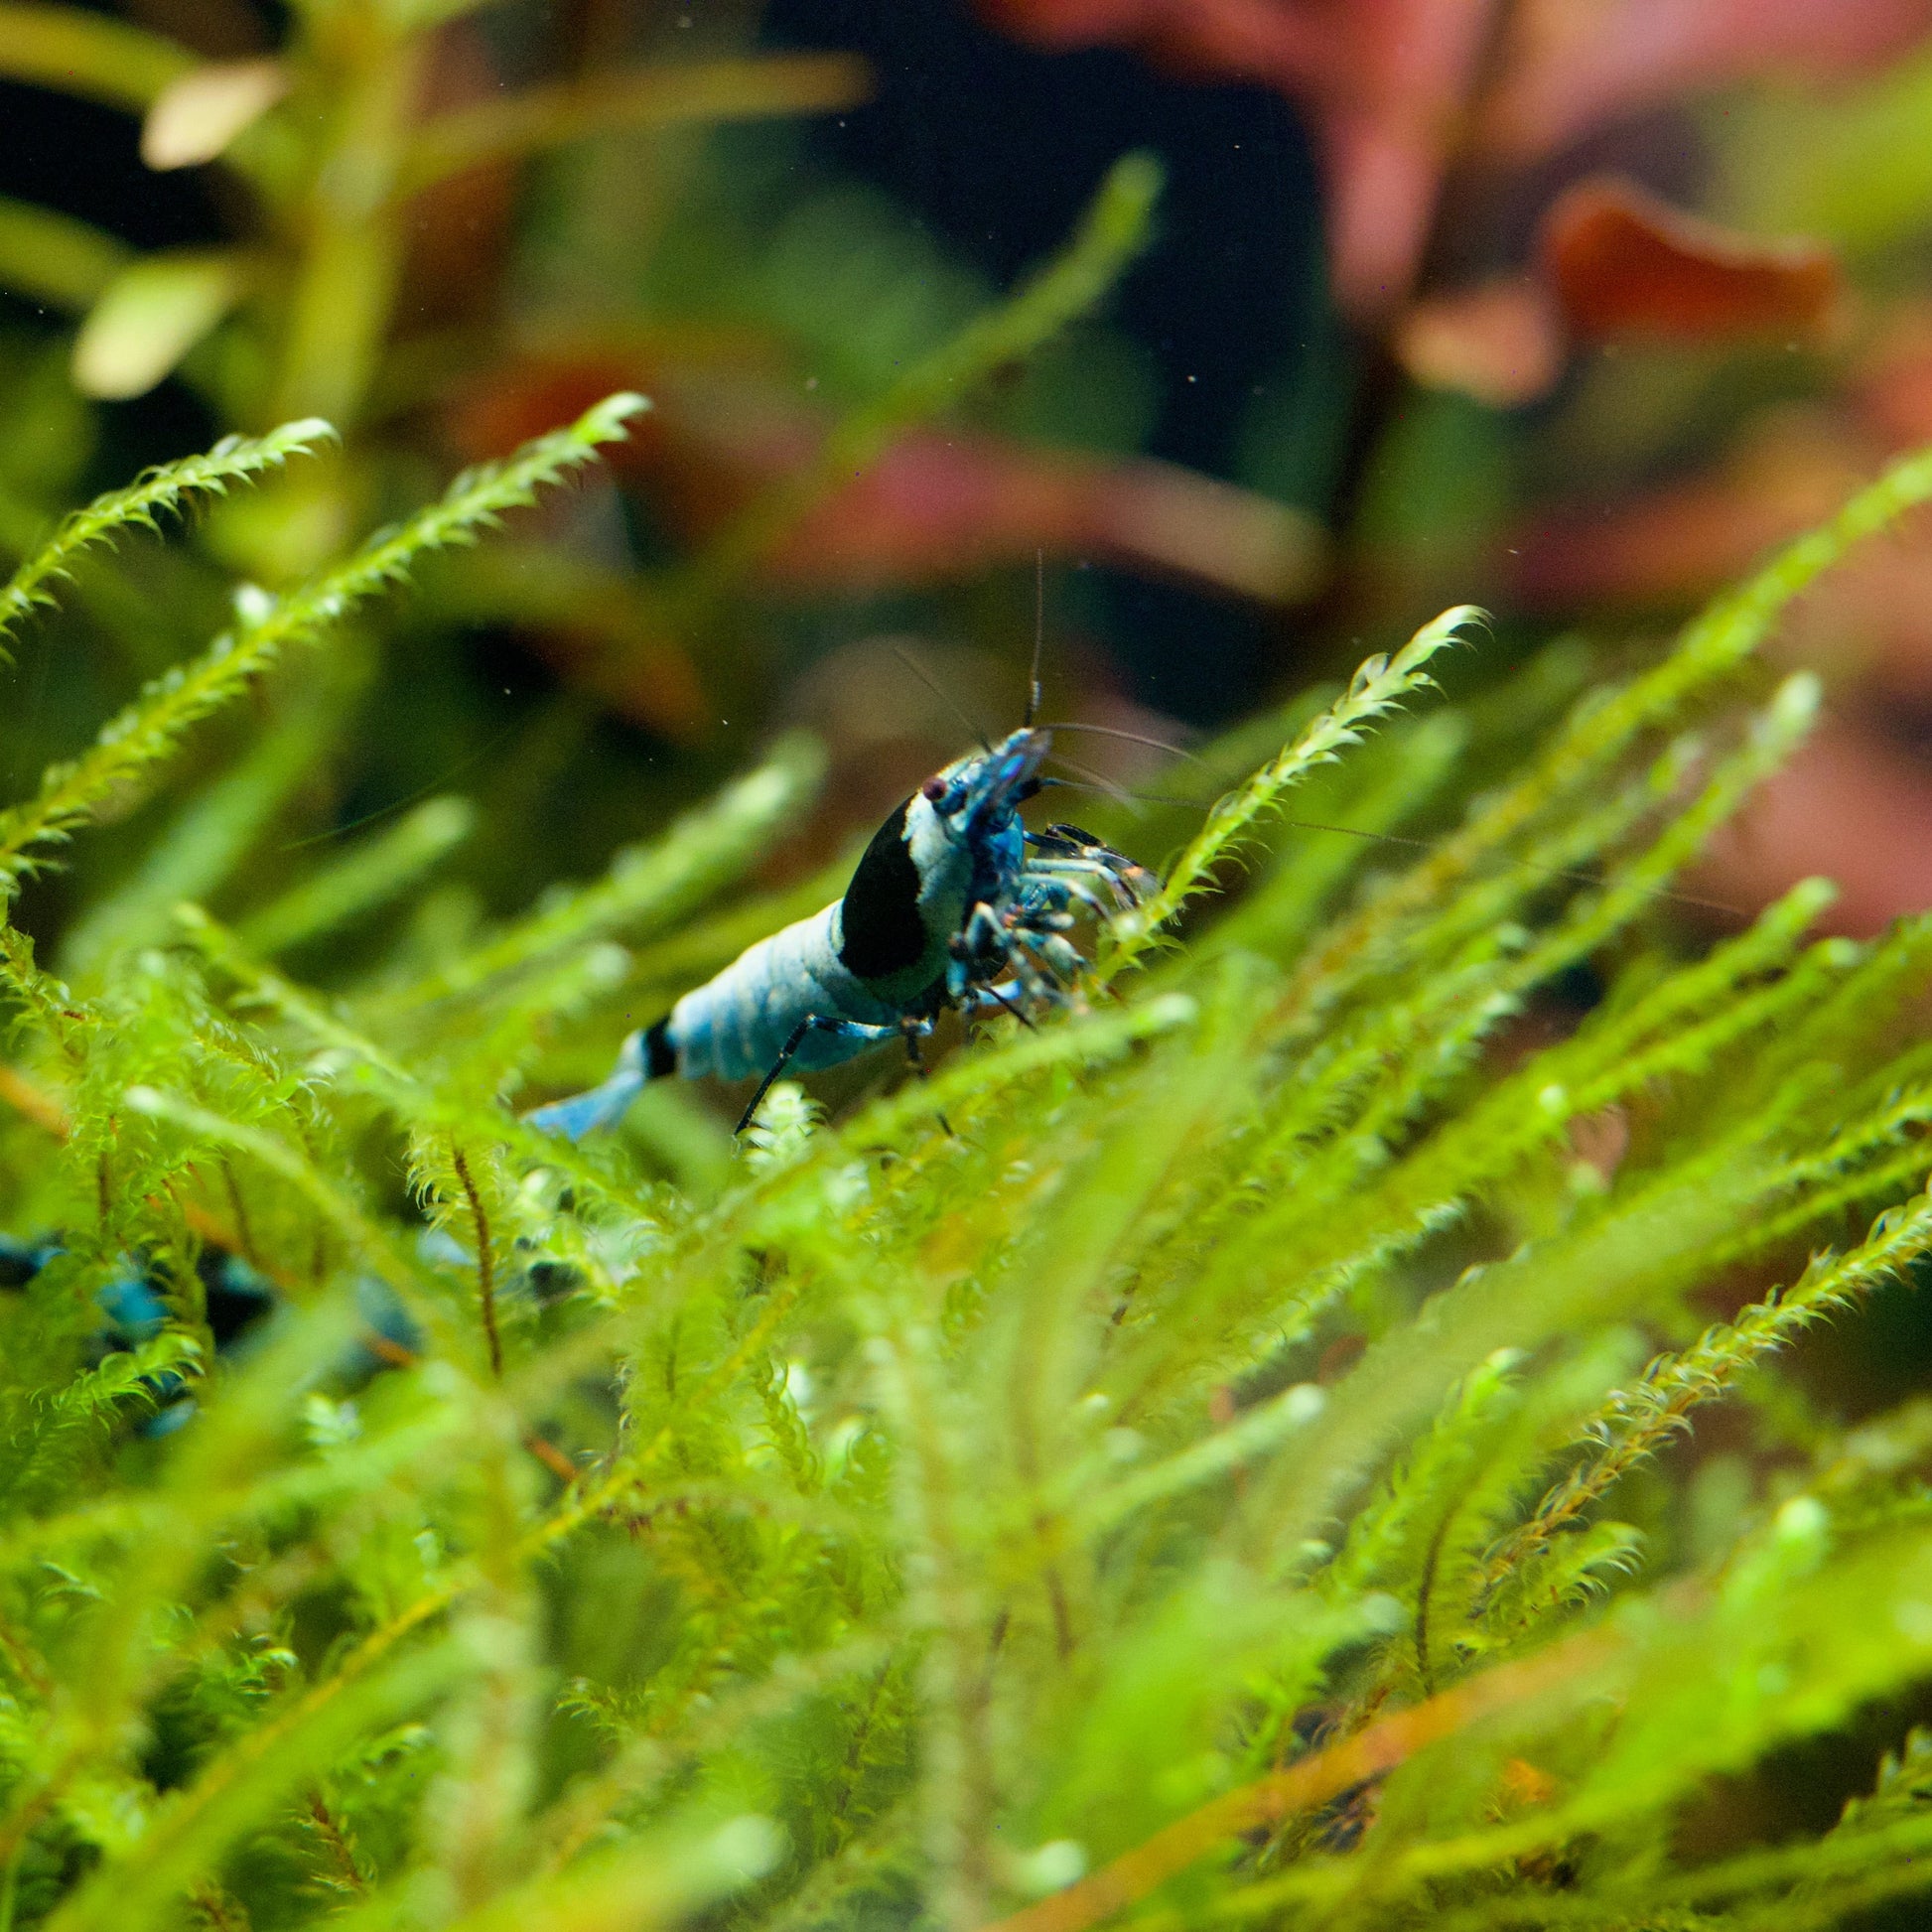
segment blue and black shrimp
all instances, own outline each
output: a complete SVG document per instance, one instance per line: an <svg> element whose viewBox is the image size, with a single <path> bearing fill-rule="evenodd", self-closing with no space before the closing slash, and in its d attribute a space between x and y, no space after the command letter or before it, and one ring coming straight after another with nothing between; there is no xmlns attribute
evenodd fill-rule
<svg viewBox="0 0 1932 1932"><path fill-rule="evenodd" d="M84 1345L91 1364L155 1339L176 1317L181 1292L141 1254L127 1254L93 1297L94 1322ZM279 1297L268 1279L241 1256L210 1245L197 1259L202 1316L217 1357L229 1362L245 1358L278 1307ZM344 1348L329 1369L329 1379L345 1390L359 1387L400 1355L405 1359L423 1344L405 1309L385 1283L363 1276L354 1287L365 1332ZM67 1251L59 1232L27 1241L0 1232L0 1294L30 1291L41 1271ZM192 1384L172 1368L143 1379L156 1410L137 1430L146 1438L168 1437L186 1425L198 1411Z"/></svg>
<svg viewBox="0 0 1932 1932"><path fill-rule="evenodd" d="M788 1068L819 1070L901 1039L912 1061L939 1012L954 1007L974 1018L1004 1010L1023 1019L1070 1000L1086 962L1069 936L1083 913L1102 918L1140 902L1156 884L1152 874L1077 827L1060 823L1035 833L1022 824L1021 807L1047 783L1038 773L1051 749L1051 731L1030 726L943 768L894 811L871 840L842 898L752 946L713 979L683 996L663 1019L625 1038L614 1072L599 1086L532 1111L531 1124L574 1140L617 1121L648 1080L671 1076L760 1079L738 1127L749 1125L770 1084Z"/></svg>

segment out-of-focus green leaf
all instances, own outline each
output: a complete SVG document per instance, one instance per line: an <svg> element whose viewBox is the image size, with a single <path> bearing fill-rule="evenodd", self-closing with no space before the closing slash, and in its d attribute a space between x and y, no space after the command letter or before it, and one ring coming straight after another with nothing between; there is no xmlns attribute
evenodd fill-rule
<svg viewBox="0 0 1932 1932"><path fill-rule="evenodd" d="M195 69L169 84L155 100L144 121L141 138L142 159L155 170L171 170L212 161L287 92L293 78L285 63L271 59L212 63Z"/></svg>
<svg viewBox="0 0 1932 1932"><path fill-rule="evenodd" d="M61 955L63 969L83 975L116 949L153 942L171 932L175 904L184 899L205 899L215 894L316 763L343 723L352 689L347 678L335 687L323 686L257 739L245 756L174 816L129 880L97 902L72 928Z"/></svg>
<svg viewBox="0 0 1932 1932"><path fill-rule="evenodd" d="M478 818L473 804L459 796L430 798L398 820L314 871L283 895L247 917L238 928L239 937L253 951L266 958L327 933L415 886L441 859L470 836Z"/></svg>
<svg viewBox="0 0 1932 1932"><path fill-rule="evenodd" d="M1932 209L1932 49L1926 49L1859 86L1820 91L1762 90L1729 98L1704 119L1709 138L1720 157L1722 205L1745 226L1820 234L1854 250L1874 251L1919 235Z"/></svg>
<svg viewBox="0 0 1932 1932"><path fill-rule="evenodd" d="M230 251L197 250L152 255L132 263L116 277L90 311L73 345L73 374L81 392L103 399L123 399L144 394L171 373L181 361L239 302L249 286L252 271L246 259Z"/></svg>
<svg viewBox="0 0 1932 1932"><path fill-rule="evenodd" d="M0 288L68 313L78 313L93 305L132 259L130 250L113 237L73 217L0 196Z"/></svg>
<svg viewBox="0 0 1932 1932"><path fill-rule="evenodd" d="M56 89L142 113L171 84L197 65L195 57L176 43L127 23L75 7L30 4L25 0L0 0L0 76Z"/></svg>
<svg viewBox="0 0 1932 1932"><path fill-rule="evenodd" d="M625 128L656 127L826 112L860 103L872 90L868 64L853 56L826 54L660 64L576 84L533 89L506 99L449 112L430 121L415 138L402 173L400 192L410 193L463 168L511 157Z"/></svg>

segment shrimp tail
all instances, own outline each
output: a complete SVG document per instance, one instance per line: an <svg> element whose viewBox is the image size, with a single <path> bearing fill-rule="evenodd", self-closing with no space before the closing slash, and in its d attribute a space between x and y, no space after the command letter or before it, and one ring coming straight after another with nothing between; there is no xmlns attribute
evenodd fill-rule
<svg viewBox="0 0 1932 1932"><path fill-rule="evenodd" d="M676 1052L667 1035L667 1021L661 1020L649 1029L634 1032L623 1040L612 1073L597 1086L543 1105L523 1115L525 1122L540 1132L559 1135L577 1143L594 1131L616 1126L647 1081L677 1071Z"/></svg>

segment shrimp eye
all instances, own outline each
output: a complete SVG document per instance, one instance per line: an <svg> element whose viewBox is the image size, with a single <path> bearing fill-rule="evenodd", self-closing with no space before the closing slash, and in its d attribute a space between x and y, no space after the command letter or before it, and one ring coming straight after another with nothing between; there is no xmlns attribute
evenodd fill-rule
<svg viewBox="0 0 1932 1932"><path fill-rule="evenodd" d="M936 775L927 779L921 787L921 795L930 803L936 804L945 797L949 789L948 782L942 777Z"/></svg>

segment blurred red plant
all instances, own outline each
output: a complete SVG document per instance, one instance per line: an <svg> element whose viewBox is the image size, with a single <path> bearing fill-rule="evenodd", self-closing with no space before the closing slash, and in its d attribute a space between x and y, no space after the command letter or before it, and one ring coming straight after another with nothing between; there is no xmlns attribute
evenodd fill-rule
<svg viewBox="0 0 1932 1932"><path fill-rule="evenodd" d="M1303 105L1318 142L1325 169L1332 280L1341 305L1356 316L1389 310L1406 296L1426 242L1442 178L1492 23L1496 0L981 0L991 20L1037 46L1068 48L1105 42L1137 47L1157 61L1194 75L1251 81L1273 87Z"/></svg>
<svg viewBox="0 0 1932 1932"><path fill-rule="evenodd" d="M1688 91L1766 74L1786 73L1813 80L1849 75L1883 65L1932 30L1932 0L1522 0L1510 13L1493 79L1478 113L1479 138L1485 147L1524 159L1553 152L1609 120L1668 101Z"/></svg>
<svg viewBox="0 0 1932 1932"><path fill-rule="evenodd" d="M1443 177L1464 147L1521 162L1552 153L1606 122L1696 89L1761 73L1796 70L1808 76L1850 73L1881 64L1932 31L1932 0L1525 0L1506 10L1495 0L979 0L985 16L1035 46L1066 48L1108 43L1136 47L1157 62L1188 74L1268 84L1303 106L1324 161L1332 282L1342 308L1361 317L1387 313L1409 294L1426 247Z"/></svg>
<svg viewBox="0 0 1932 1932"><path fill-rule="evenodd" d="M1569 188L1546 212L1539 247L1541 266L1572 333L1584 340L1648 338L1690 340L1728 339L1767 331L1812 336L1826 328L1844 294L1837 260L1829 248L1807 241L1764 241L1741 236L1676 209L1625 180L1593 178Z"/></svg>
<svg viewBox="0 0 1932 1932"><path fill-rule="evenodd" d="M1532 270L1422 298L1402 317L1393 335L1394 353L1408 372L1431 387L1457 389L1495 407L1536 400L1555 386L1572 346L1602 342L1727 342L1767 335L1816 343L1829 335L1845 309L1844 281L1834 251L1813 241L1746 236L1686 213L1619 176L1593 176L1563 191L1544 212Z"/></svg>
<svg viewBox="0 0 1932 1932"><path fill-rule="evenodd" d="M1114 461L956 428L931 427L902 434L878 462L774 529L753 566L760 584L789 591L864 590L960 578L1046 553L1097 557L1130 569L1185 578L1224 593L1271 602L1308 593L1321 565L1318 535L1306 516L1253 492L1148 458ZM617 387L641 387L656 405L613 461L686 543L700 546L813 464L833 422L829 412L779 382L766 357L735 359L589 345L496 368L458 404L452 432L466 457L497 456Z"/></svg>

